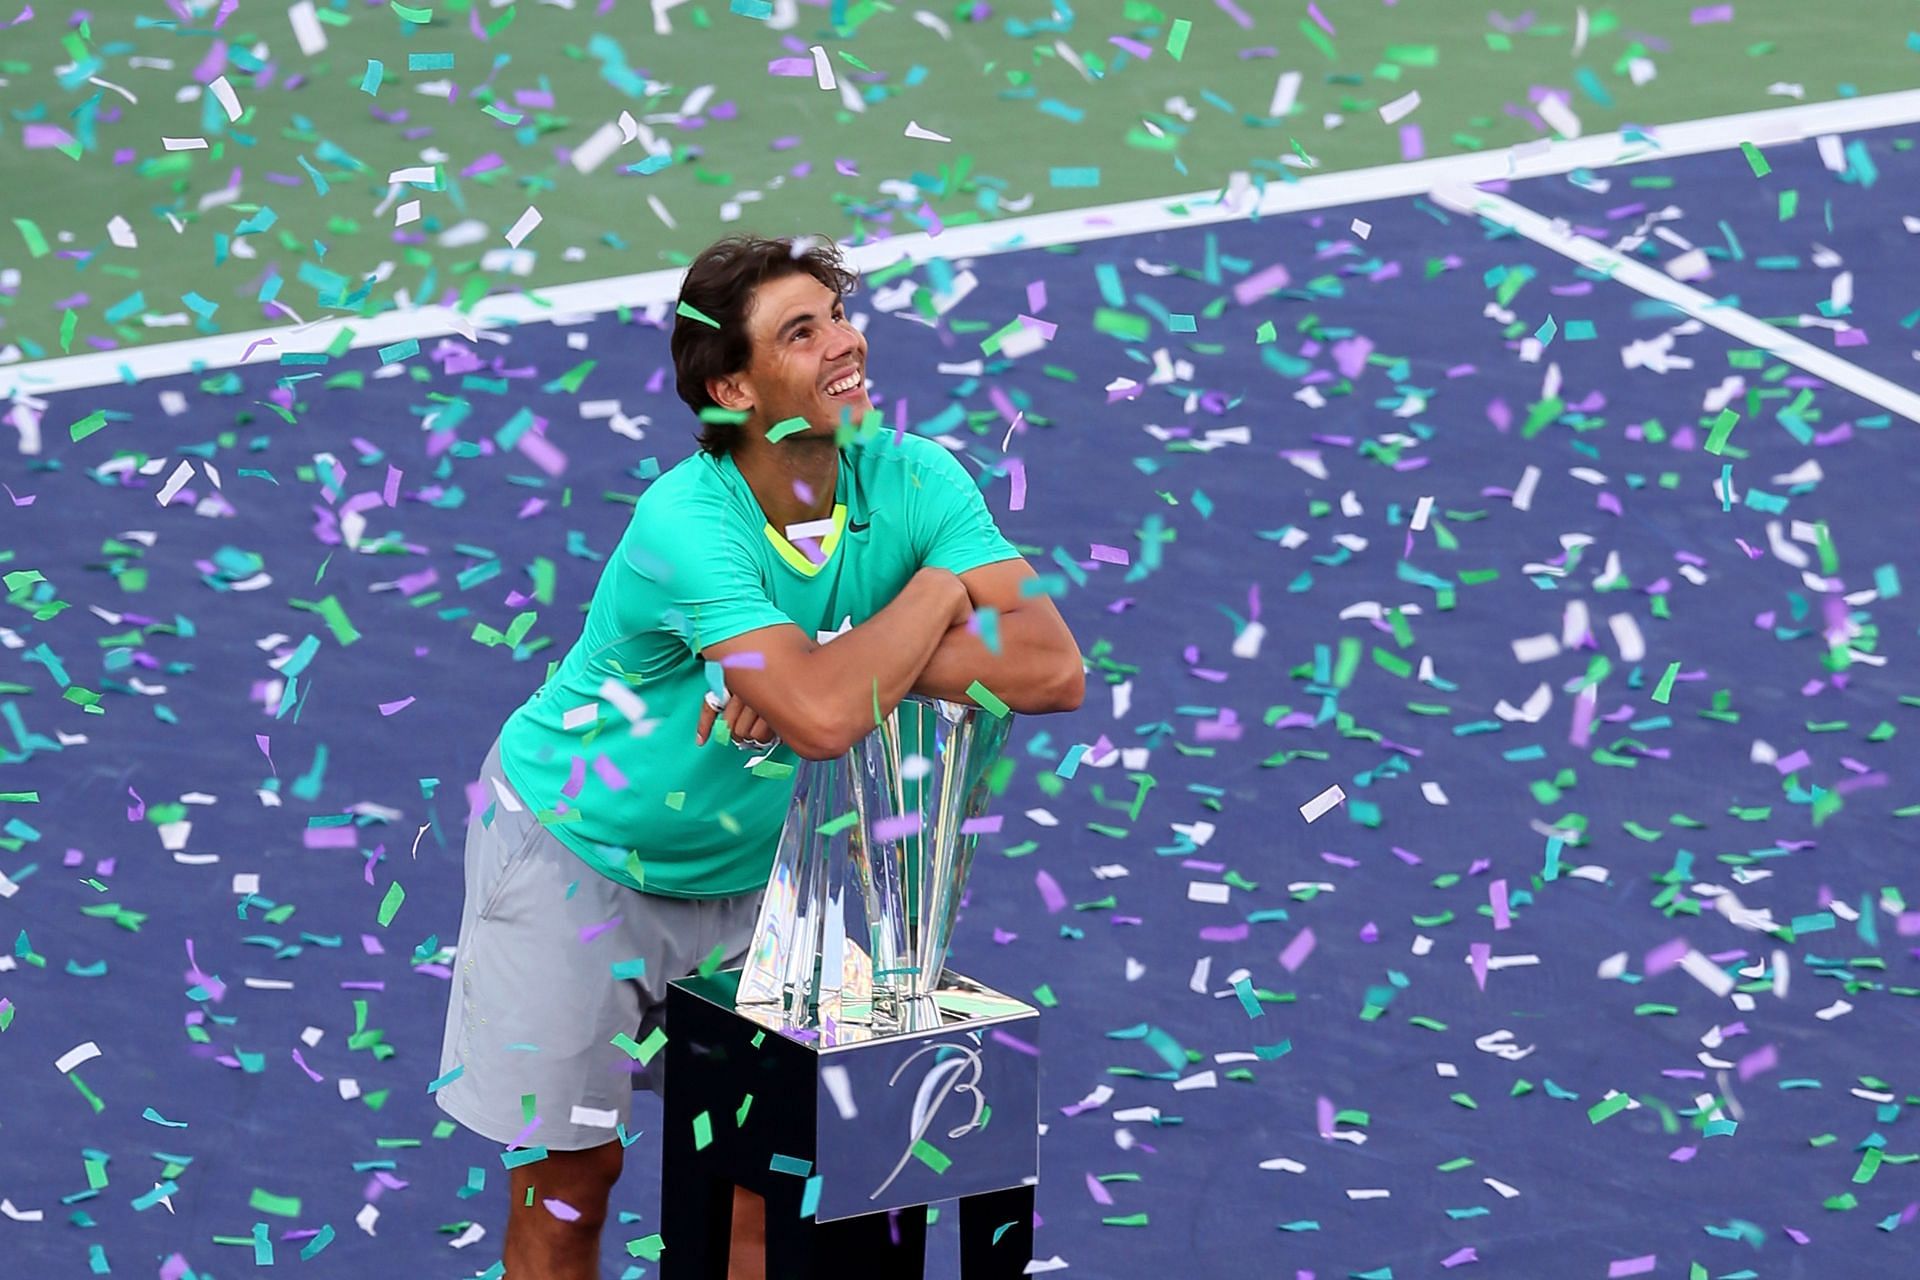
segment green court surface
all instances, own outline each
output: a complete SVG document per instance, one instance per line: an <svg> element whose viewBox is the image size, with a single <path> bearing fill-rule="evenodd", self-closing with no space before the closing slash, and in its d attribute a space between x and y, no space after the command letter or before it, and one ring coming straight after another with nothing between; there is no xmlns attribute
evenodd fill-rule
<svg viewBox="0 0 1920 1280"><path fill-rule="evenodd" d="M1920 2L1747 0L1724 6L1636 0L1608 5L1537 4L1506 17L1458 0L1326 0L1321 5L1187 0L972 5L683 3L663 14L636 0L317 4L118 1L89 10L54 2L0 31L0 164L7 189L0 250L0 361L28 360L343 315L678 266L720 234L822 232L849 241L1110 202L1225 189L1237 171L1255 186L1307 173L1510 145L1576 128L1588 133L1913 86L1920 72ZM659 157L649 161L645 137L623 143L583 174L571 153L625 112L653 132ZM306 8L325 49L302 53L292 12ZM506 237L532 208L541 220L513 253ZM1272 116L1285 72L1300 74L1290 107ZM1556 93L1566 106L1543 119L1532 106ZM416 200L419 219L396 229L398 211ZM420 178L392 188L388 175L411 167ZM821 87L814 46L836 85Z"/></svg>

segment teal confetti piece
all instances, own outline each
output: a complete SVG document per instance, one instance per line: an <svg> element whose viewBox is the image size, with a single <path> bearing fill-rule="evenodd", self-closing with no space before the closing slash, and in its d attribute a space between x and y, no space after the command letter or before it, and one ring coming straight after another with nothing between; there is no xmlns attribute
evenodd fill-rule
<svg viewBox="0 0 1920 1280"><path fill-rule="evenodd" d="M143 1113L143 1118L151 1122L170 1128L188 1128L188 1122L171 1121L166 1119L152 1107L147 1107Z"/></svg>
<svg viewBox="0 0 1920 1280"><path fill-rule="evenodd" d="M383 64L380 60L369 59L359 87L361 91L367 94L376 96L383 80L384 72Z"/></svg>
<svg viewBox="0 0 1920 1280"><path fill-rule="evenodd" d="M1088 188L1099 187L1101 180L1101 172L1098 166L1087 166L1083 167L1054 167L1050 169L1050 185L1056 188Z"/></svg>
<svg viewBox="0 0 1920 1280"><path fill-rule="evenodd" d="M611 963L612 976L619 980L628 980L637 979L645 975L646 963L644 956L639 958Z"/></svg>
<svg viewBox="0 0 1920 1280"><path fill-rule="evenodd" d="M542 1145L520 1150L502 1152L500 1157L504 1168L513 1169L547 1158L548 1149Z"/></svg>
<svg viewBox="0 0 1920 1280"><path fill-rule="evenodd" d="M406 338L399 342L379 348L377 354L381 364L391 364L418 354L419 350L418 340L414 338Z"/></svg>
<svg viewBox="0 0 1920 1280"><path fill-rule="evenodd" d="M451 1070L438 1077L428 1084L426 1091L430 1094L438 1092L442 1088L461 1077L464 1072L464 1064L456 1064Z"/></svg>
<svg viewBox="0 0 1920 1280"><path fill-rule="evenodd" d="M819 1174L807 1177L800 1208L800 1215L803 1219L812 1217L817 1209L822 1187L822 1178Z"/></svg>
<svg viewBox="0 0 1920 1280"><path fill-rule="evenodd" d="M408 72L453 70L454 66L454 55L450 52L421 52L408 54Z"/></svg>
<svg viewBox="0 0 1920 1280"><path fill-rule="evenodd" d="M1241 977L1233 983L1234 991L1241 1005L1250 1019L1264 1016L1264 1011L1254 993L1249 978Z"/></svg>
<svg viewBox="0 0 1920 1280"><path fill-rule="evenodd" d="M323 1224L317 1233L301 1250L299 1255L302 1261L309 1261L333 1242L336 1233L330 1224Z"/></svg>

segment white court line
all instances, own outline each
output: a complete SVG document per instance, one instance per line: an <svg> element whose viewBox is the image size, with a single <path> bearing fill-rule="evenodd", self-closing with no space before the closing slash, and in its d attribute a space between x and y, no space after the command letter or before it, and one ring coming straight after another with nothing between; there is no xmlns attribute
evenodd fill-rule
<svg viewBox="0 0 1920 1280"><path fill-rule="evenodd" d="M1269 181L1264 193L1228 200L1220 189L951 227L936 237L920 231L844 250L849 265L866 274L902 260L958 259L1129 235L1223 224L1253 217L1273 215L1427 194L1437 188L1560 174L1729 149L1744 141L1762 146L1920 121L1920 89L1647 127L1632 139L1617 131L1565 141L1538 140L1503 149L1355 170L1313 174L1296 182ZM343 328L353 328L353 349L459 333L473 341L475 329L580 319L626 307L640 309L675 302L685 270L676 268L537 289L545 307L516 290L477 302L470 315L436 305L362 318L327 318L302 326L283 326L0 366L0 400L121 382L123 365L141 380L207 369L276 362L283 351L323 352ZM248 348L267 339L275 341L242 360Z"/></svg>
<svg viewBox="0 0 1920 1280"><path fill-rule="evenodd" d="M1437 189L1432 195L1437 204L1457 212L1480 216L1645 295L1671 304L1687 315L1910 420L1920 424L1920 395L1744 312L1727 307L1709 295L1584 236L1574 235L1550 218L1502 196L1463 187Z"/></svg>

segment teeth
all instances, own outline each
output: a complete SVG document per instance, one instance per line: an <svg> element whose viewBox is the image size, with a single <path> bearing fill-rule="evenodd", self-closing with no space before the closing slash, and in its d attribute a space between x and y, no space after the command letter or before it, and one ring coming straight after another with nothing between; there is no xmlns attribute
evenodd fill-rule
<svg viewBox="0 0 1920 1280"><path fill-rule="evenodd" d="M826 389L828 394L840 394L853 388L859 384L859 378L857 374L843 379L831 385Z"/></svg>

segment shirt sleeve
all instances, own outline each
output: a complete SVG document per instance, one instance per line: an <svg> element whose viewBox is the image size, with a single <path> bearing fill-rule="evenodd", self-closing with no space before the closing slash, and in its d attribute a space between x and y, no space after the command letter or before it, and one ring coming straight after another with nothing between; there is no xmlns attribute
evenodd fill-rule
<svg viewBox="0 0 1920 1280"><path fill-rule="evenodd" d="M676 636L693 654L746 632L794 621L772 601L736 529L717 508L710 519L658 519L632 525L620 544L620 554L638 586L621 610L625 627L652 627ZM707 536L692 535L694 528L713 531Z"/></svg>
<svg viewBox="0 0 1920 1280"><path fill-rule="evenodd" d="M944 568L958 575L990 563L1019 558L1020 553L999 530L975 481L958 458L936 441L912 436L918 443L908 477L910 520L915 548L925 567Z"/></svg>

